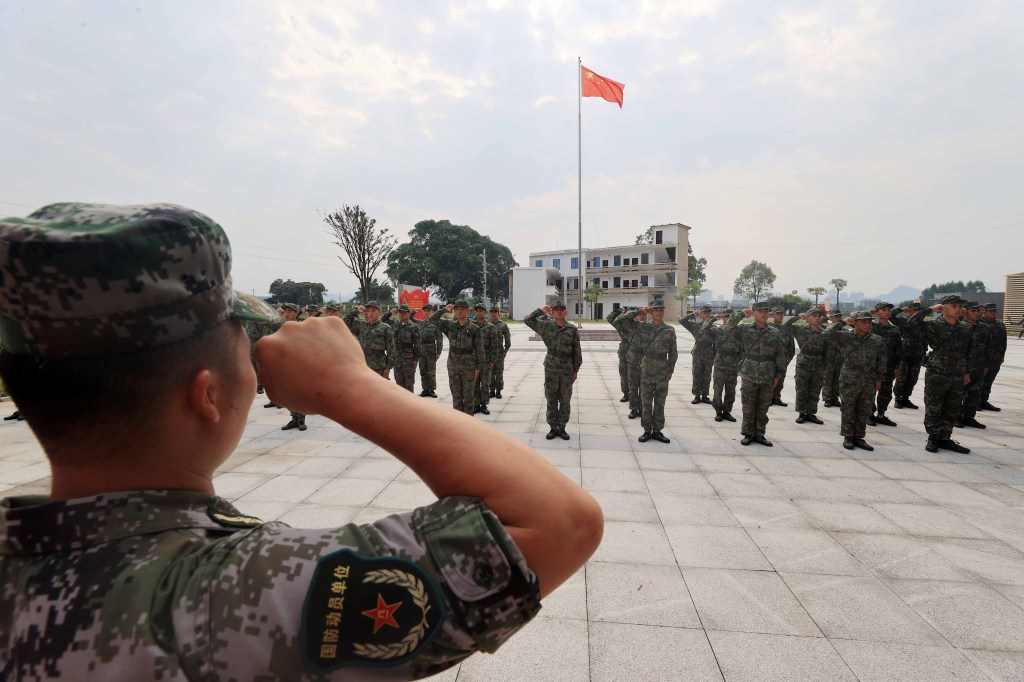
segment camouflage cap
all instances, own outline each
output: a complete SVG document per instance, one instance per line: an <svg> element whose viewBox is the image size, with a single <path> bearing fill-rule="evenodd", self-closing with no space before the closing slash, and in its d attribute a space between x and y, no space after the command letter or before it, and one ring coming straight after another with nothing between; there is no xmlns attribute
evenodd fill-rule
<svg viewBox="0 0 1024 682"><path fill-rule="evenodd" d="M751 306L751 310L770 310L770 306L765 303L753 303Z"/></svg>
<svg viewBox="0 0 1024 682"><path fill-rule="evenodd" d="M770 309L773 314L777 313L782 314L784 313L783 307L776 306Z"/></svg>
<svg viewBox="0 0 1024 682"><path fill-rule="evenodd" d="M944 297L938 301L939 304L946 305L959 303L962 304L967 301L959 296L954 294L951 294Z"/></svg>
<svg viewBox="0 0 1024 682"><path fill-rule="evenodd" d="M817 308L812 308L807 310L806 315L817 315L821 316L823 313L821 309Z"/></svg>
<svg viewBox="0 0 1024 682"><path fill-rule="evenodd" d="M374 300L371 300L364 305L364 308L375 308L379 310L380 310L380 306L378 302Z"/></svg>
<svg viewBox="0 0 1024 682"><path fill-rule="evenodd" d="M410 307L406 304L402 304L398 306L398 309L399 313L406 312L406 313L410 313L411 311Z"/></svg>
<svg viewBox="0 0 1024 682"><path fill-rule="evenodd" d="M708 312L708 313L712 312L712 307L708 305L707 305L700 307L700 312Z"/></svg>
<svg viewBox="0 0 1024 682"><path fill-rule="evenodd" d="M298 313L302 310L298 304L288 302L285 302L278 305L282 310L287 309L293 310L294 312Z"/></svg>
<svg viewBox="0 0 1024 682"><path fill-rule="evenodd" d="M500 310L498 306L494 305L493 304L490 308L489 312L499 312L500 314Z"/></svg>
<svg viewBox="0 0 1024 682"><path fill-rule="evenodd" d="M659 299L657 299L647 307L651 309L663 309L666 307L664 301Z"/></svg>
<svg viewBox="0 0 1024 682"><path fill-rule="evenodd" d="M487 310L487 306L481 302L480 303L476 303L474 306L474 310L482 310L486 311Z"/></svg>
<svg viewBox="0 0 1024 682"><path fill-rule="evenodd" d="M853 321L861 321L865 320L874 321L874 316L870 312L866 311L859 311L853 315Z"/></svg>
<svg viewBox="0 0 1024 682"><path fill-rule="evenodd" d="M829 318L830 317L839 317L843 316L841 311L837 309L838 310L833 310L828 313Z"/></svg>
<svg viewBox="0 0 1024 682"><path fill-rule="evenodd" d="M455 301L454 306L456 308L468 308L469 306L468 301L464 299L459 299Z"/></svg>
<svg viewBox="0 0 1024 682"><path fill-rule="evenodd" d="M433 304L427 303L422 306L422 310L434 310L435 308Z"/></svg>
<svg viewBox="0 0 1024 682"><path fill-rule="evenodd" d="M895 308L895 305L889 302L881 301L874 306L874 310L880 310L886 308Z"/></svg>
<svg viewBox="0 0 1024 682"><path fill-rule="evenodd" d="M913 300L909 300L902 303L900 307L904 308L915 309L919 309L923 306L918 302Z"/></svg>
<svg viewBox="0 0 1024 682"><path fill-rule="evenodd" d="M963 309L971 309L980 308L981 304L977 301L966 301L963 305Z"/></svg>
<svg viewBox="0 0 1024 682"><path fill-rule="evenodd" d="M567 307L566 306L563 300L558 299L560 300L556 300L549 306L553 309L560 308L564 309Z"/></svg>
<svg viewBox="0 0 1024 682"><path fill-rule="evenodd" d="M232 287L230 242L220 225L197 211L170 204L127 206L78 203L59 203L46 206L23 218L0 218L0 342L6 352L54 359L122 354L171 343L200 334L231 318L260 322L276 322L274 311L253 296L241 300Z"/></svg>
<svg viewBox="0 0 1024 682"><path fill-rule="evenodd" d="M998 307L996 303L988 303L983 306L984 310L989 311L997 311Z"/></svg>

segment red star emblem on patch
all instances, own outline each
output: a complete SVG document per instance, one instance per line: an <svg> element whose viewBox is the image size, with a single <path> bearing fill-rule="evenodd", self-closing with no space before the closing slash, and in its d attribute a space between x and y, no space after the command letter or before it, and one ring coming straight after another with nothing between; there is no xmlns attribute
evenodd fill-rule
<svg viewBox="0 0 1024 682"><path fill-rule="evenodd" d="M373 634L376 634L383 625L388 625L397 629L399 627L394 618L394 613L402 604L402 602L397 602L393 604L387 604L380 593L378 593L376 608L361 612L363 615L375 620Z"/></svg>

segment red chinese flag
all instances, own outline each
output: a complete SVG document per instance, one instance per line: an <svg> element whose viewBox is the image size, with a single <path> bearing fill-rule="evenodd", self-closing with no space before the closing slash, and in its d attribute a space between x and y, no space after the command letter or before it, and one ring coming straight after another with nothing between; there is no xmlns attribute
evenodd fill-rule
<svg viewBox="0 0 1024 682"><path fill-rule="evenodd" d="M582 97L601 97L607 101L617 103L622 109L624 84L615 81L601 76L584 66L582 69Z"/></svg>

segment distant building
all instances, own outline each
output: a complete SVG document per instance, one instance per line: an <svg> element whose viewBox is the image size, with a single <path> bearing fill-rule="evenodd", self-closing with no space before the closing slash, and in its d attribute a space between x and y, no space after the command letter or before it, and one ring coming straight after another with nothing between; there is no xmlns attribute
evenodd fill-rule
<svg viewBox="0 0 1024 682"><path fill-rule="evenodd" d="M687 281L688 226L676 223L652 226L654 243L645 245L631 245L584 249L582 265L577 248L530 253L527 267L516 268L511 272L510 307L513 318L521 319L538 307L560 299L565 300L570 318L579 314L580 293L588 286L597 285L605 291L595 304L584 303L583 316L597 319L622 306L643 307L660 298L666 304L666 319L679 319L680 303L675 297L679 286Z"/></svg>
<svg viewBox="0 0 1024 682"><path fill-rule="evenodd" d="M1005 294L1003 310L1003 318L1006 323L1018 324L1024 316L1024 272L1006 276Z"/></svg>

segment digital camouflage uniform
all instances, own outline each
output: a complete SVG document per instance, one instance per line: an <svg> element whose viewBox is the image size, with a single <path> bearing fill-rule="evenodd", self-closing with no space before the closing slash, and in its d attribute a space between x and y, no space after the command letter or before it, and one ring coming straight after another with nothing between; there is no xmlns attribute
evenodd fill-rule
<svg viewBox="0 0 1024 682"><path fill-rule="evenodd" d="M988 372L985 376L982 394L982 408L987 409L993 407L989 401L993 384L1004 361L1007 345L1007 330L1003 322L997 318L991 321L987 320L983 317L981 321L989 326L988 342L986 351ZM998 310L995 304L987 304L984 309L994 311Z"/></svg>
<svg viewBox="0 0 1024 682"><path fill-rule="evenodd" d="M691 393L697 398L707 398L710 394L712 374L715 357L714 337L704 334L704 320L698 319L692 311L679 320L680 325L689 331L694 339L694 345L691 350L692 374L692 382Z"/></svg>
<svg viewBox="0 0 1024 682"><path fill-rule="evenodd" d="M396 383L411 392L414 392L416 367L419 357L421 344L419 326L410 319L403 323L400 318L393 318L390 310L381 317L382 321L392 326L396 353L394 365ZM410 312L407 306L402 306L399 312Z"/></svg>
<svg viewBox="0 0 1024 682"><path fill-rule="evenodd" d="M503 378L505 358L511 347L511 338L510 329L505 321L490 322L495 327L497 338L501 341L495 358L494 367L491 373L490 392L492 396L496 393L500 393L504 387L504 378Z"/></svg>
<svg viewBox="0 0 1024 682"><path fill-rule="evenodd" d="M444 335L435 323L428 318L421 321L416 321L419 327L420 335L419 366L422 394L434 394L436 390L436 363L443 350L444 342Z"/></svg>
<svg viewBox="0 0 1024 682"><path fill-rule="evenodd" d="M582 354L578 329L568 321L560 327L539 308L529 314L524 321L526 325L540 336L547 349L544 363L545 377L544 388L547 405L546 420L552 430L564 431L571 413L571 400L573 388L573 375L577 373L582 364Z"/></svg>
<svg viewBox="0 0 1024 682"><path fill-rule="evenodd" d="M480 328L484 351L484 358L480 368L480 372L475 383L474 395L477 407L489 405L490 397L491 365L497 362L497 358L501 352L501 340L497 328L486 319L482 322L473 321Z"/></svg>
<svg viewBox="0 0 1024 682"><path fill-rule="evenodd" d="M818 409L818 404L825 372L825 344L824 327L819 325L817 330L813 329L808 322L802 320L792 325L792 333L799 346L795 371L795 411L802 415L815 415Z"/></svg>
<svg viewBox="0 0 1024 682"><path fill-rule="evenodd" d="M970 382L964 387L963 404L960 417L965 423L969 420L974 420L981 403L984 387L985 369L988 365L988 338L991 327L981 322L974 323L964 320L972 329L972 339L971 352L968 357L967 370L970 375ZM965 304L965 308L978 306L977 302L971 302ZM971 425L978 425L976 421Z"/></svg>
<svg viewBox="0 0 1024 682"><path fill-rule="evenodd" d="M460 324L457 318L443 319L445 309L439 309L429 318L449 340L449 350L447 365L453 407L473 416L475 410L474 397L474 383L475 373L484 361L483 339L478 326L468 316L465 324ZM465 300L457 303L466 304Z"/></svg>
<svg viewBox="0 0 1024 682"><path fill-rule="evenodd" d="M929 437L942 441L950 441L956 420L961 415L964 387L964 376L967 372L968 359L972 350L973 333L970 325L962 321L947 323L939 313L933 320L926 320L925 315L932 311L925 309L913 315L907 323L911 333L920 333L931 349L925 361L925 404L924 425ZM948 302L948 297L942 300Z"/></svg>
<svg viewBox="0 0 1024 682"><path fill-rule="evenodd" d="M741 398L743 414L740 433L744 436L764 437L768 421L768 411L772 401L774 380L779 380L787 365L784 339L777 329L767 323L763 328L753 324L737 325L737 336L740 353Z"/></svg>
<svg viewBox="0 0 1024 682"><path fill-rule="evenodd" d="M843 361L840 382L840 395L842 404L840 434L845 437L863 439L866 434L867 422L875 407L876 381L882 381L886 373L887 361L885 343L881 337L870 332L862 336L852 330L844 331L846 323L841 320L827 327L825 333L840 351Z"/></svg>
<svg viewBox="0 0 1024 682"><path fill-rule="evenodd" d="M669 382L678 358L676 333L672 326L663 322L660 324L638 325L638 334L642 335L643 355L641 361L641 403L642 407L641 424L645 432L660 434L665 425L665 402L667 397Z"/></svg>
<svg viewBox="0 0 1024 682"><path fill-rule="evenodd" d="M245 516L224 499L193 491L128 491L58 502L39 496L5 499L0 506L0 671L4 679L219 680L407 679L432 674L456 664L476 650L492 652L540 609L538 582L499 520L477 498L445 498L429 506L367 524L309 531Z"/></svg>
<svg viewBox="0 0 1024 682"><path fill-rule="evenodd" d="M629 405L631 413L642 414L642 405L640 396L641 364L643 352L643 347L636 334L641 327L649 323L645 321L636 321L636 316L640 314L638 309L620 315L613 321L613 325L627 344L626 355Z"/></svg>
<svg viewBox="0 0 1024 682"><path fill-rule="evenodd" d="M826 406L831 406L834 402L839 400L839 381L842 365L842 355L836 344L826 337L824 344L824 372L822 386L822 399ZM823 327L828 325L823 319Z"/></svg>
<svg viewBox="0 0 1024 682"><path fill-rule="evenodd" d="M740 361L737 326L744 317L742 310L732 314L727 322L722 326L715 326L715 319L711 318L704 323L704 333L712 337L715 350L715 356L713 370L713 394L712 404L718 415L731 413L735 400L737 379Z"/></svg>
<svg viewBox="0 0 1024 682"><path fill-rule="evenodd" d="M476 650L493 651L540 609L537 579L501 523L477 498L453 497L367 525L305 531L245 516L224 500L202 491L130 489L57 502L42 496L9 497L0 502L0 679L132 680L308 680L424 677L454 665ZM126 206L57 203L22 218L0 219L0 338L5 354L32 357L38 362L128 354L190 339L231 319L276 324L276 315L261 302L235 294L231 283L231 248L222 228L203 214L174 205ZM139 462L153 456L144 437L139 437ZM67 297L69 278L75 279L75 297Z"/></svg>
<svg viewBox="0 0 1024 682"><path fill-rule="evenodd" d="M910 400L919 378L921 367L928 350L927 342L918 333L911 333L907 324L910 318L902 312L893 316L892 321L900 328L902 339L902 349L899 367L900 373L894 382L893 392L897 407L902 407L906 401Z"/></svg>
<svg viewBox="0 0 1024 682"><path fill-rule="evenodd" d="M899 326L891 321L887 324L883 324L876 320L872 323L871 333L880 337L883 341L886 351L886 367L876 399L876 413L878 417L883 417L893 397L893 386L896 371L900 366L902 359L902 351L903 343L902 336ZM892 304L878 303L878 308L885 307Z"/></svg>
<svg viewBox="0 0 1024 682"><path fill-rule="evenodd" d="M786 361L783 371L778 383L773 390L772 403L782 403L781 395L789 365L792 361L796 354L796 346L792 331L792 325L800 318L796 317L791 317L785 320L780 324L776 324L770 317L767 323L778 331L783 341Z"/></svg>
<svg viewBox="0 0 1024 682"><path fill-rule="evenodd" d="M620 381L620 388L623 397L628 399L630 394L627 355L629 340L622 330L614 324L616 319L627 310L623 307L619 307L611 311L606 319L616 330L619 335L620 341L617 349L618 365L618 369Z"/></svg>
<svg viewBox="0 0 1024 682"><path fill-rule="evenodd" d="M367 320L356 318L359 314L358 308L353 308L341 318L357 337L362 347L367 364L371 369L383 376L394 367L397 354L394 331L391 325L378 318L378 322L371 324Z"/></svg>

